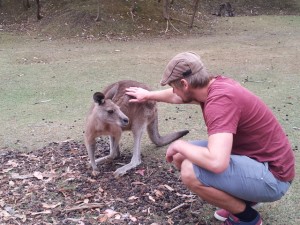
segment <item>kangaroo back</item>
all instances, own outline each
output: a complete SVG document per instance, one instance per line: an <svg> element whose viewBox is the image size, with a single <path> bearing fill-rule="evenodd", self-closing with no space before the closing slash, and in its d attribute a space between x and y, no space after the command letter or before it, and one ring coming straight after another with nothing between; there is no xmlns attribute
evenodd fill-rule
<svg viewBox="0 0 300 225"><path fill-rule="evenodd" d="M158 129L158 119L157 106L155 101L149 101L141 103L129 103L129 99L133 98L125 94L126 88L131 87L139 87L143 88L147 90L151 90L148 86L142 83L136 81L128 80L122 80L107 87L103 92L106 98L112 99L112 101L116 103L124 114L128 116L129 120L129 125L122 129L125 130L129 130L133 128L132 124L136 125L133 127L145 127L142 125L146 122L148 134L150 139L154 144L158 146L162 146L166 145L183 136L187 134L190 131L185 130L168 134L164 136L160 136Z"/></svg>

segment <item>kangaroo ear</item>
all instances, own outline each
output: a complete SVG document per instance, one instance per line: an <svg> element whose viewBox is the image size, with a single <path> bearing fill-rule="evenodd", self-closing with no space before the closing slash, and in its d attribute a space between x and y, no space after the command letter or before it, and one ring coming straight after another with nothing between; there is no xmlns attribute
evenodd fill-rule
<svg viewBox="0 0 300 225"><path fill-rule="evenodd" d="M100 92L95 92L93 96L94 101L100 105L105 103L104 97L105 98L104 94Z"/></svg>

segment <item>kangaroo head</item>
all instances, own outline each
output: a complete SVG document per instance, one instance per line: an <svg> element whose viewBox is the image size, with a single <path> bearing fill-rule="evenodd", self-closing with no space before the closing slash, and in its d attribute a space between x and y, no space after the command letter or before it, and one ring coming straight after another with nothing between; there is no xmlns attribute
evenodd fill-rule
<svg viewBox="0 0 300 225"><path fill-rule="evenodd" d="M95 104L95 108L93 109L97 109L93 112L96 114L96 118L102 123L105 124L114 125L122 127L125 127L129 122L129 118L121 111L119 106L114 103L111 99L106 99L104 94L100 92L95 92L97 93L94 93L93 97Z"/></svg>

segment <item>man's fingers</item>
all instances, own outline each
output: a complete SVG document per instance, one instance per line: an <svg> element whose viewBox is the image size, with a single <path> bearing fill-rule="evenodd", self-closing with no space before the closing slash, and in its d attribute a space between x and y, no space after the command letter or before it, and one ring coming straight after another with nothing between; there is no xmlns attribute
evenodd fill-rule
<svg viewBox="0 0 300 225"><path fill-rule="evenodd" d="M136 102L140 102L136 99L131 99L128 101L133 103Z"/></svg>

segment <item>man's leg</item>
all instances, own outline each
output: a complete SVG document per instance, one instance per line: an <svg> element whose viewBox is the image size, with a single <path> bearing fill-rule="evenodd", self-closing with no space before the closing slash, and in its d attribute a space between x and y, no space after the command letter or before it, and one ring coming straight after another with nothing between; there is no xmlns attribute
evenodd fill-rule
<svg viewBox="0 0 300 225"><path fill-rule="evenodd" d="M260 216L257 211L256 211L248 204L244 201L229 194L225 192L212 187L206 186L201 183L196 177L194 171L193 165L189 160L184 160L181 165L181 178L183 182L190 190L196 194L201 198L209 203L213 205L227 210L235 216L227 219L230 221L223 223L226 224L241 224L237 221L243 221L242 225L243 224L257 224L261 225L262 223Z"/></svg>
<svg viewBox="0 0 300 225"><path fill-rule="evenodd" d="M244 211L246 206L245 202L244 201L234 197L220 190L216 189L212 187L208 187L204 185L196 178L193 167L193 164L187 160L182 161L181 170L181 177L182 181L187 187L189 189L196 194L202 199L215 206L226 209L227 210L234 214L236 214Z"/></svg>

